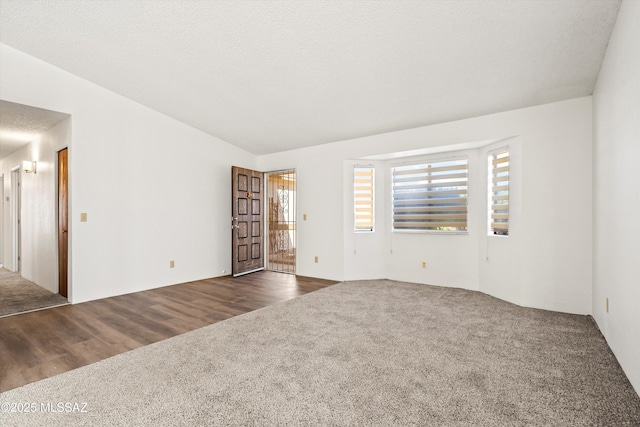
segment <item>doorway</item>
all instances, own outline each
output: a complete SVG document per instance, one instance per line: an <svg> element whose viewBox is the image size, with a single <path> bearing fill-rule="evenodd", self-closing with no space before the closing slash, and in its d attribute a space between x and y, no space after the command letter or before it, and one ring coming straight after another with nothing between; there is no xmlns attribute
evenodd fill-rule
<svg viewBox="0 0 640 427"><path fill-rule="evenodd" d="M296 274L296 169L266 173L268 209L267 233L268 239L267 250L267 269L273 271Z"/></svg>
<svg viewBox="0 0 640 427"><path fill-rule="evenodd" d="M297 216L296 208L297 200L296 181L296 169L274 171L265 173L232 166L232 215L231 219L232 239L232 273L234 277L266 269L273 271L292 274L296 273Z"/></svg>
<svg viewBox="0 0 640 427"><path fill-rule="evenodd" d="M68 298L68 204L68 148L58 151L58 292L62 297Z"/></svg>
<svg viewBox="0 0 640 427"><path fill-rule="evenodd" d="M21 244L21 192L21 171L19 166L11 170L11 233L12 238L11 242L12 250L12 272L20 272Z"/></svg>
<svg viewBox="0 0 640 427"><path fill-rule="evenodd" d="M0 171L5 185L2 203L4 207L3 227L0 242L2 253L0 262L5 270L0 278L0 288L7 290L7 286L20 286L20 292L11 294L17 297L23 294L19 306L24 307L37 299L24 293L28 285L18 281L22 279L61 300L59 282L58 183L58 152L66 147L71 147L71 118L69 114L11 102L0 99L1 128L3 135L0 152L4 169ZM68 296L72 296L71 269L68 273ZM9 304L6 291L0 298L5 309ZM71 265L70 251L65 264ZM18 307L17 300L13 306ZM4 130L10 131L5 135Z"/></svg>

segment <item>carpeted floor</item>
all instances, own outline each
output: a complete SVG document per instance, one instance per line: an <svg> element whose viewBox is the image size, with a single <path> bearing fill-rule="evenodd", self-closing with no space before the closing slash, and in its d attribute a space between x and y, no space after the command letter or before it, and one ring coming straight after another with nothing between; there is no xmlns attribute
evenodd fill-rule
<svg viewBox="0 0 640 427"><path fill-rule="evenodd" d="M519 307L477 292L380 280L343 283L247 314L0 394L2 409L20 408L16 405L30 403L30 413L3 412L0 424L42 426L97 425L121 426L136 425L368 425L509 426L640 426L640 401L591 318Z"/></svg>
<svg viewBox="0 0 640 427"><path fill-rule="evenodd" d="M58 294L54 294L47 290L25 279L18 274L9 271L0 267L0 317L26 312L39 309L68 304L67 299Z"/></svg>

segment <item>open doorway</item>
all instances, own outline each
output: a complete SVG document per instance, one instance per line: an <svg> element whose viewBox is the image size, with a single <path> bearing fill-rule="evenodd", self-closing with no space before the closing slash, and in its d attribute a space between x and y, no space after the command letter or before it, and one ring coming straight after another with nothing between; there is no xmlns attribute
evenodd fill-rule
<svg viewBox="0 0 640 427"><path fill-rule="evenodd" d="M56 293L56 289L47 289L35 281L42 282L38 277L39 269L43 263L37 252L39 248L30 247L30 237L34 236L33 232L29 233L29 228L38 222L25 220L30 218L29 214L32 210L26 209L25 215L25 208L31 207L35 204L33 198L29 207L29 198L24 195L29 193L29 186L34 187L34 180L30 181L22 176L24 166L19 165L10 170L10 192L8 197L10 210L9 234L11 235L10 256L11 264L10 269L0 267L0 318L37 310L68 304L68 299ZM41 268L44 274L49 274L49 269ZM23 259L23 252L30 255ZM4 197L4 188L0 193Z"/></svg>
<svg viewBox="0 0 640 427"><path fill-rule="evenodd" d="M58 172L59 168L57 156L59 151L71 145L71 116L65 113L43 109L37 107L0 100L0 175L4 178L0 184L1 206L3 210L0 238L0 317L69 302L59 292L66 296L67 292L60 288L58 261L61 256L65 267L69 262L67 249L58 250ZM72 296L71 281L69 277L68 296Z"/></svg>
<svg viewBox="0 0 640 427"><path fill-rule="evenodd" d="M231 223L232 235L232 273L234 277L266 269L272 271L292 274L296 274L296 170L292 169L264 173L234 166L232 170L232 219Z"/></svg>
<svg viewBox="0 0 640 427"><path fill-rule="evenodd" d="M267 270L296 274L296 169L285 170L267 173L266 177L268 209L267 230L268 241L267 248Z"/></svg>
<svg viewBox="0 0 640 427"><path fill-rule="evenodd" d="M68 203L68 147L58 151L58 184L57 188L58 204L58 292L62 296L68 298Z"/></svg>

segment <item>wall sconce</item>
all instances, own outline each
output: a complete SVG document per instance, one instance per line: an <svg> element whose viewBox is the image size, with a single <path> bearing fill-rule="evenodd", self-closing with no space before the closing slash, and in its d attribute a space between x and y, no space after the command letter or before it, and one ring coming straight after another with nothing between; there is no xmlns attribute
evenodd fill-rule
<svg viewBox="0 0 640 427"><path fill-rule="evenodd" d="M22 163L22 167L25 172L28 173L36 173L36 168L37 162L35 161L23 161Z"/></svg>

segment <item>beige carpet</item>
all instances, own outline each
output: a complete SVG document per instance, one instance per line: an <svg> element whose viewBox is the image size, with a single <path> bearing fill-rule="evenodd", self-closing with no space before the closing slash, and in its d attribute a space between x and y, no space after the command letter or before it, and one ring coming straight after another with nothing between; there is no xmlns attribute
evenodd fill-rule
<svg viewBox="0 0 640 427"><path fill-rule="evenodd" d="M142 348L82 368L0 394L0 403L10 410L12 403L33 403L32 413L0 413L0 424L10 426L252 425L325 426L333 425L530 426L640 426L640 401L590 317L522 308L476 292L380 280L343 283Z"/></svg>
<svg viewBox="0 0 640 427"><path fill-rule="evenodd" d="M12 315L39 309L68 304L68 300L60 295L51 292L25 279L18 274L9 271L0 267L0 317Z"/></svg>

